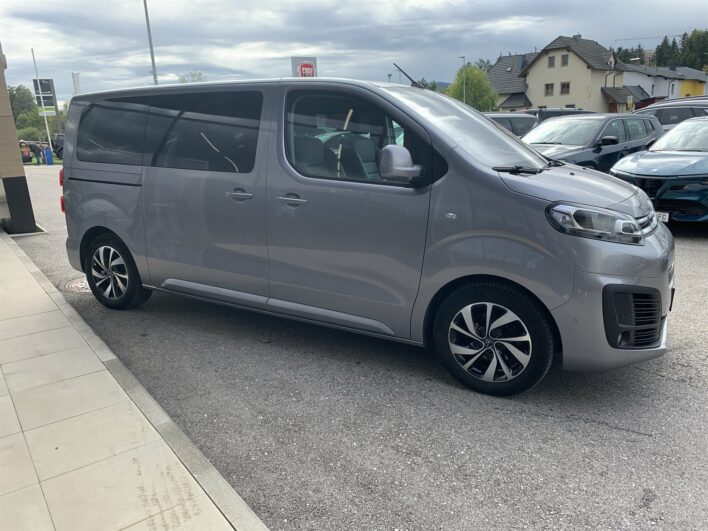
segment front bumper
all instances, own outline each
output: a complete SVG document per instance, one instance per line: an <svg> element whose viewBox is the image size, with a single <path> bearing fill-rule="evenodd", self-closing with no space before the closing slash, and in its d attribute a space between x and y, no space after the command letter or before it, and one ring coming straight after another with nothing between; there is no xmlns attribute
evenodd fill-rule
<svg viewBox="0 0 708 531"><path fill-rule="evenodd" d="M672 266L662 277L630 277L581 272L576 272L573 296L568 302L552 311L560 332L563 349L563 367L568 370L599 371L621 367L661 356L666 352L666 341L668 317L674 285ZM607 338L603 307L603 291L607 286L626 287L629 292L636 288L659 291L662 322L658 341L647 348L613 348Z"/></svg>
<svg viewBox="0 0 708 531"><path fill-rule="evenodd" d="M669 213L670 220L681 221L708 221L708 186L700 183L706 182L706 177L667 177L645 176L619 172L615 172L613 175L639 187L645 191L651 198L656 211Z"/></svg>

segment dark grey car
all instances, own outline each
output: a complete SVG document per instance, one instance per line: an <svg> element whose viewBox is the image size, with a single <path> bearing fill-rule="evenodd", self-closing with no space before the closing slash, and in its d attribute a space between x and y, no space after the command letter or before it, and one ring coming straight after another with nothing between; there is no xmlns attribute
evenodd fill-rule
<svg viewBox="0 0 708 531"><path fill-rule="evenodd" d="M469 107L437 92L398 85L318 78L152 87L76 96L70 103L66 133L63 200L66 210L68 256L72 265L85 273L94 296L108 308L125 309L144 303L155 289L417 345L434 345L439 358L460 382L480 392L502 395L523 391L540 382L554 362L568 369L608 369L660 356L666 351L666 322L673 286L673 239L657 219L646 193L616 178L549 161Z"/></svg>
<svg viewBox="0 0 708 531"><path fill-rule="evenodd" d="M662 135L662 128L655 117L611 114L589 114L555 118L544 121L524 136L523 141L529 144L541 154L551 159L568 162L606 172L620 159L632 153L644 150Z"/></svg>
<svg viewBox="0 0 708 531"><path fill-rule="evenodd" d="M488 112L484 115L486 116L506 129L518 137L522 137L537 125L538 125L539 121L537 117L530 114L519 112L501 112L497 113L493 112Z"/></svg>

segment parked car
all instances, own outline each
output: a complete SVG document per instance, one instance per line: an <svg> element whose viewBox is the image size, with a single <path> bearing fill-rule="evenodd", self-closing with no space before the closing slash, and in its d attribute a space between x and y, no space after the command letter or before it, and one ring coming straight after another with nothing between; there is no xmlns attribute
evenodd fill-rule
<svg viewBox="0 0 708 531"><path fill-rule="evenodd" d="M659 216L663 221L675 220L680 221L708 221L708 116L683 121L662 137L646 151L622 159L610 170L611 174L638 186L646 192L653 201Z"/></svg>
<svg viewBox="0 0 708 531"><path fill-rule="evenodd" d="M662 134L661 126L654 117L637 117L630 115L606 114L594 114L550 119L543 122L524 136L523 141L529 144L541 154L551 159L568 162L606 172L621 158L629 154L645 149Z"/></svg>
<svg viewBox="0 0 708 531"><path fill-rule="evenodd" d="M53 152L59 159L63 159L64 135L63 133L55 133L53 141Z"/></svg>
<svg viewBox="0 0 708 531"><path fill-rule="evenodd" d="M708 96L693 97L665 100L653 104L634 112L634 114L656 116L665 132L670 130L678 124L689 118L704 116L708 116Z"/></svg>
<svg viewBox="0 0 708 531"><path fill-rule="evenodd" d="M74 96L69 107L62 180L68 238L66 243L70 264L84 272L97 301L111 309L128 309L146 301L154 289L417 345L433 344L441 361L460 382L479 392L506 396L538 384L554 362L568 369L610 369L663 355L673 282L673 239L667 228L657 221L649 198L639 188L612 177L549 161L468 106L440 93L392 84L314 78L144 88Z"/></svg>
<svg viewBox="0 0 708 531"><path fill-rule="evenodd" d="M537 117L524 113L508 112L490 113L484 113L487 117L494 121L518 137L522 136L535 127L539 122Z"/></svg>
<svg viewBox="0 0 708 531"><path fill-rule="evenodd" d="M529 109L523 112L537 117L540 123L550 118L583 114L592 114L595 112L592 111L574 108L568 108L565 107L561 108L547 108Z"/></svg>

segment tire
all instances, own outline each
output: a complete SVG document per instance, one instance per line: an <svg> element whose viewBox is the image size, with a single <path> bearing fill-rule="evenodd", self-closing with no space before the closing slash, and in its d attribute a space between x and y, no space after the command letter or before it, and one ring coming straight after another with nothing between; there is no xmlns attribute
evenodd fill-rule
<svg viewBox="0 0 708 531"><path fill-rule="evenodd" d="M438 309L434 323L433 336L436 354L454 377L465 386L480 393L497 396L507 396L523 392L538 384L546 375L553 362L555 348L553 331L550 318L540 304L524 291L512 285L500 282L483 280L471 283L460 288L449 295Z"/></svg>
<svg viewBox="0 0 708 531"><path fill-rule="evenodd" d="M104 234L98 236L91 241L87 247L84 260L84 269L89 286L93 294L100 303L109 308L117 310L124 310L141 305L151 296L152 290L143 288L138 270L128 249L118 238L110 234Z"/></svg>

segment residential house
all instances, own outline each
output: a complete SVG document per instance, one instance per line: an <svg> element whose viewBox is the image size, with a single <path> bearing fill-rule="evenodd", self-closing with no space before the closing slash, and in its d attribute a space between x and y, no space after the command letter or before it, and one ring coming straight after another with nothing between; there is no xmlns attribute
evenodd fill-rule
<svg viewBox="0 0 708 531"><path fill-rule="evenodd" d="M708 95L708 74L692 68L686 67L672 67L676 72L684 77L679 86L679 97L687 97Z"/></svg>
<svg viewBox="0 0 708 531"><path fill-rule="evenodd" d="M593 40L583 39L581 35L575 35L571 37L560 36L544 47L541 51L521 72L526 78L528 88L526 94L535 107L568 107L603 112L610 112L610 102L601 89L608 86L619 86L615 78L622 73L614 67L619 63L614 53Z"/></svg>
<svg viewBox="0 0 708 531"><path fill-rule="evenodd" d="M635 64L622 64L620 67L623 71L621 79L623 84L632 85L638 85L649 94L650 99L643 102L636 107L640 108L661 99L671 99L680 97L681 93L681 85L686 77L675 69ZM693 91L693 86L688 89Z"/></svg>
<svg viewBox="0 0 708 531"><path fill-rule="evenodd" d="M529 109L533 106L526 95L527 86L525 78L520 75L526 66L536 57L537 53L527 53L525 54L510 54L506 56L500 56L497 61L487 73L491 85L499 97L497 103L497 107L504 111L516 111Z"/></svg>

